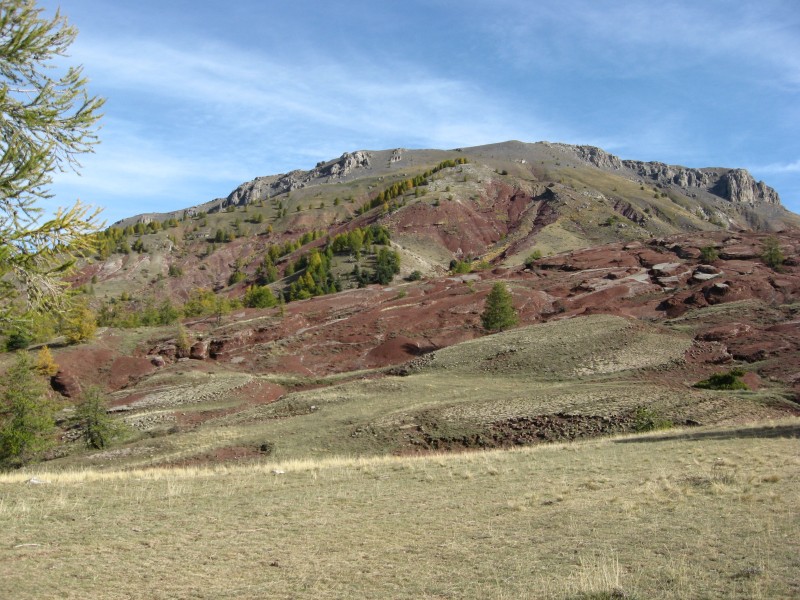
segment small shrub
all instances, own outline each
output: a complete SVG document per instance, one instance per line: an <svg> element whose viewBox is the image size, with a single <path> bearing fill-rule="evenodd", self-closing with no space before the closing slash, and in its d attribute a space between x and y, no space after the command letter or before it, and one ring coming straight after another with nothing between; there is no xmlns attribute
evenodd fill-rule
<svg viewBox="0 0 800 600"><path fill-rule="evenodd" d="M655 411L646 407L638 407L634 414L633 430L637 432L644 432L668 429L674 426L672 421L664 417Z"/></svg>
<svg viewBox="0 0 800 600"><path fill-rule="evenodd" d="M780 248L779 241L773 235L765 239L763 251L761 257L764 263L771 268L776 270L780 268L784 262L785 258Z"/></svg>
<svg viewBox="0 0 800 600"><path fill-rule="evenodd" d="M246 279L246 275L240 271L234 271L229 277L228 281L228 285L234 285L243 281Z"/></svg>
<svg viewBox="0 0 800 600"><path fill-rule="evenodd" d="M614 215L612 215L607 218L604 223L605 226L612 226L619 222L620 220L618 216Z"/></svg>
<svg viewBox="0 0 800 600"><path fill-rule="evenodd" d="M18 350L26 349L33 341L33 335L28 331L26 329L18 328L7 335L5 342L5 350L11 352Z"/></svg>
<svg viewBox="0 0 800 600"><path fill-rule="evenodd" d="M451 261L449 266L451 273L456 274L464 274L472 272L472 263L470 259L463 261L455 259Z"/></svg>
<svg viewBox="0 0 800 600"><path fill-rule="evenodd" d="M533 268L536 260L542 259L542 253L540 250L536 249L527 257L524 263L525 267L529 269Z"/></svg>
<svg viewBox="0 0 800 600"><path fill-rule="evenodd" d="M712 263L718 260L719 256L718 252L714 246L706 246L700 249L700 256L701 260L705 263Z"/></svg>
<svg viewBox="0 0 800 600"><path fill-rule="evenodd" d="M696 383L693 387L702 389L721 390L748 390L747 385L739 379L744 375L744 370L735 368L725 373L712 374L708 379Z"/></svg>
<svg viewBox="0 0 800 600"><path fill-rule="evenodd" d="M251 308L267 308L275 306L277 304L277 300L268 286L251 286L246 292L244 298L244 305Z"/></svg>
<svg viewBox="0 0 800 600"><path fill-rule="evenodd" d="M414 270L406 277L407 281L417 281L421 279L422 277L422 273L418 270Z"/></svg>
<svg viewBox="0 0 800 600"><path fill-rule="evenodd" d="M184 357L189 356L190 350L192 345L192 341L189 336L187 329L181 324L178 327L176 338L176 345L178 357Z"/></svg>

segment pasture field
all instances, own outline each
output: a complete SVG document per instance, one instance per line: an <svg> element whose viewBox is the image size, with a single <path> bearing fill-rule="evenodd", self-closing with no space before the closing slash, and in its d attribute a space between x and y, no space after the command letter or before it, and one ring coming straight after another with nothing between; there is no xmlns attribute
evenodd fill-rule
<svg viewBox="0 0 800 600"><path fill-rule="evenodd" d="M573 599L796 598L800 593L800 522L796 506L800 488L800 420L792 419L746 426L700 427L513 449L416 456L342 457L166 469L27 471L0 475L0 597L23 599L46 598L532 598Z"/></svg>

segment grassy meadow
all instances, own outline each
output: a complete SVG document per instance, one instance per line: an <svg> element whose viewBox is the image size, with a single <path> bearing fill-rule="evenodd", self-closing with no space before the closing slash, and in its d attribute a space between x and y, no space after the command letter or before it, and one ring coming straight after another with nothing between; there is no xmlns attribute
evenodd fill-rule
<svg viewBox="0 0 800 600"><path fill-rule="evenodd" d="M411 457L338 458L202 468L105 471L17 472L0 476L0 597L9 598L427 598L742 598L796 598L800 593L800 522L796 502L800 494L800 421L790 420L759 425L681 430L520 449Z"/></svg>

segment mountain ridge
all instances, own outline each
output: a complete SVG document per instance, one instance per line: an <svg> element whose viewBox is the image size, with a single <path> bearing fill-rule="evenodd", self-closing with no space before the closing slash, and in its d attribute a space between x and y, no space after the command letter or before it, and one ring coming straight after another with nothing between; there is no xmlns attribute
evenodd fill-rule
<svg viewBox="0 0 800 600"><path fill-rule="evenodd" d="M543 141L532 143L511 140L505 142L446 150L397 148L388 150L359 150L343 153L340 157L321 162L309 170L296 169L289 172L256 177L239 185L227 196L182 209L161 213L148 213L125 218L115 223L116 226L149 219L165 219L180 215L185 210L192 212L216 212L232 205L237 206L271 198L303 188L347 181L352 174L388 175L394 167L413 167L413 156L418 155L454 156L471 154L484 157L500 154L521 162L542 161L541 155L548 149L561 150L567 159L571 155L585 163L607 171L615 172L640 183L652 183L660 187L675 186L687 191L690 196L699 192L709 194L733 202L752 206L763 204L782 206L777 192L762 181L756 181L745 168L711 167L694 168L660 162L623 159L596 146L569 144Z"/></svg>

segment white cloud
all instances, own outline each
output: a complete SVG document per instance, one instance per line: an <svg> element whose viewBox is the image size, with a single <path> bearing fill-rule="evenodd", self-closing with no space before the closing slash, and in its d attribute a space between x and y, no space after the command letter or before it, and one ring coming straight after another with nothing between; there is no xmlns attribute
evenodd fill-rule
<svg viewBox="0 0 800 600"><path fill-rule="evenodd" d="M768 174L793 174L795 173L800 174L800 159L796 160L797 161L786 163L773 163L765 165L748 167L750 171Z"/></svg>
<svg viewBox="0 0 800 600"><path fill-rule="evenodd" d="M190 110L197 115L210 110L221 125L243 131L308 131L325 127L362 138L393 137L428 139L431 143L462 144L475 140L497 141L496 129L509 132L518 130L519 117L509 117L507 107L466 81L435 76L413 65L400 62L378 65L368 61L347 64L329 59L306 58L291 64L280 64L263 57L220 45L212 45L184 50L151 41L115 40L111 42L88 42L81 46L75 58L91 67L92 77L120 94L139 94L161 100L169 110ZM456 134L470 139L453 139Z"/></svg>
<svg viewBox="0 0 800 600"><path fill-rule="evenodd" d="M751 77L763 77L762 84L789 86L796 91L800 86L800 37L796 34L799 21L796 2L775 0L756 4L713 1L705 2L646 3L631 1L597 3L593 0L572 0L555 4L520 2L511 0L495 13L501 16L486 20L486 26L507 50L506 57L526 68L534 65L538 68L560 70L572 65L587 73L593 72L621 79L645 76L652 79L675 73L691 80L703 72L713 79L738 78L746 69Z"/></svg>
<svg viewBox="0 0 800 600"><path fill-rule="evenodd" d="M310 168L318 160L333 158L345 150L382 149L393 144L408 147L453 147L495 142L520 136L520 131L531 132L531 138L542 139L553 133L534 118L521 115L467 81L438 76L403 61L378 65L371 61L345 63L327 58L298 58L290 65L228 46L206 43L185 49L150 40L87 40L76 43L74 58L85 65L96 87L109 97L100 144L83 162L82 176L62 174L56 182L67 198L75 193L93 203L109 204L116 198L137 197L137 206L112 207L110 219L143 211L148 198L171 198L175 205L158 207L160 211L172 210L227 194L235 185L252 178L298 168Z"/></svg>

